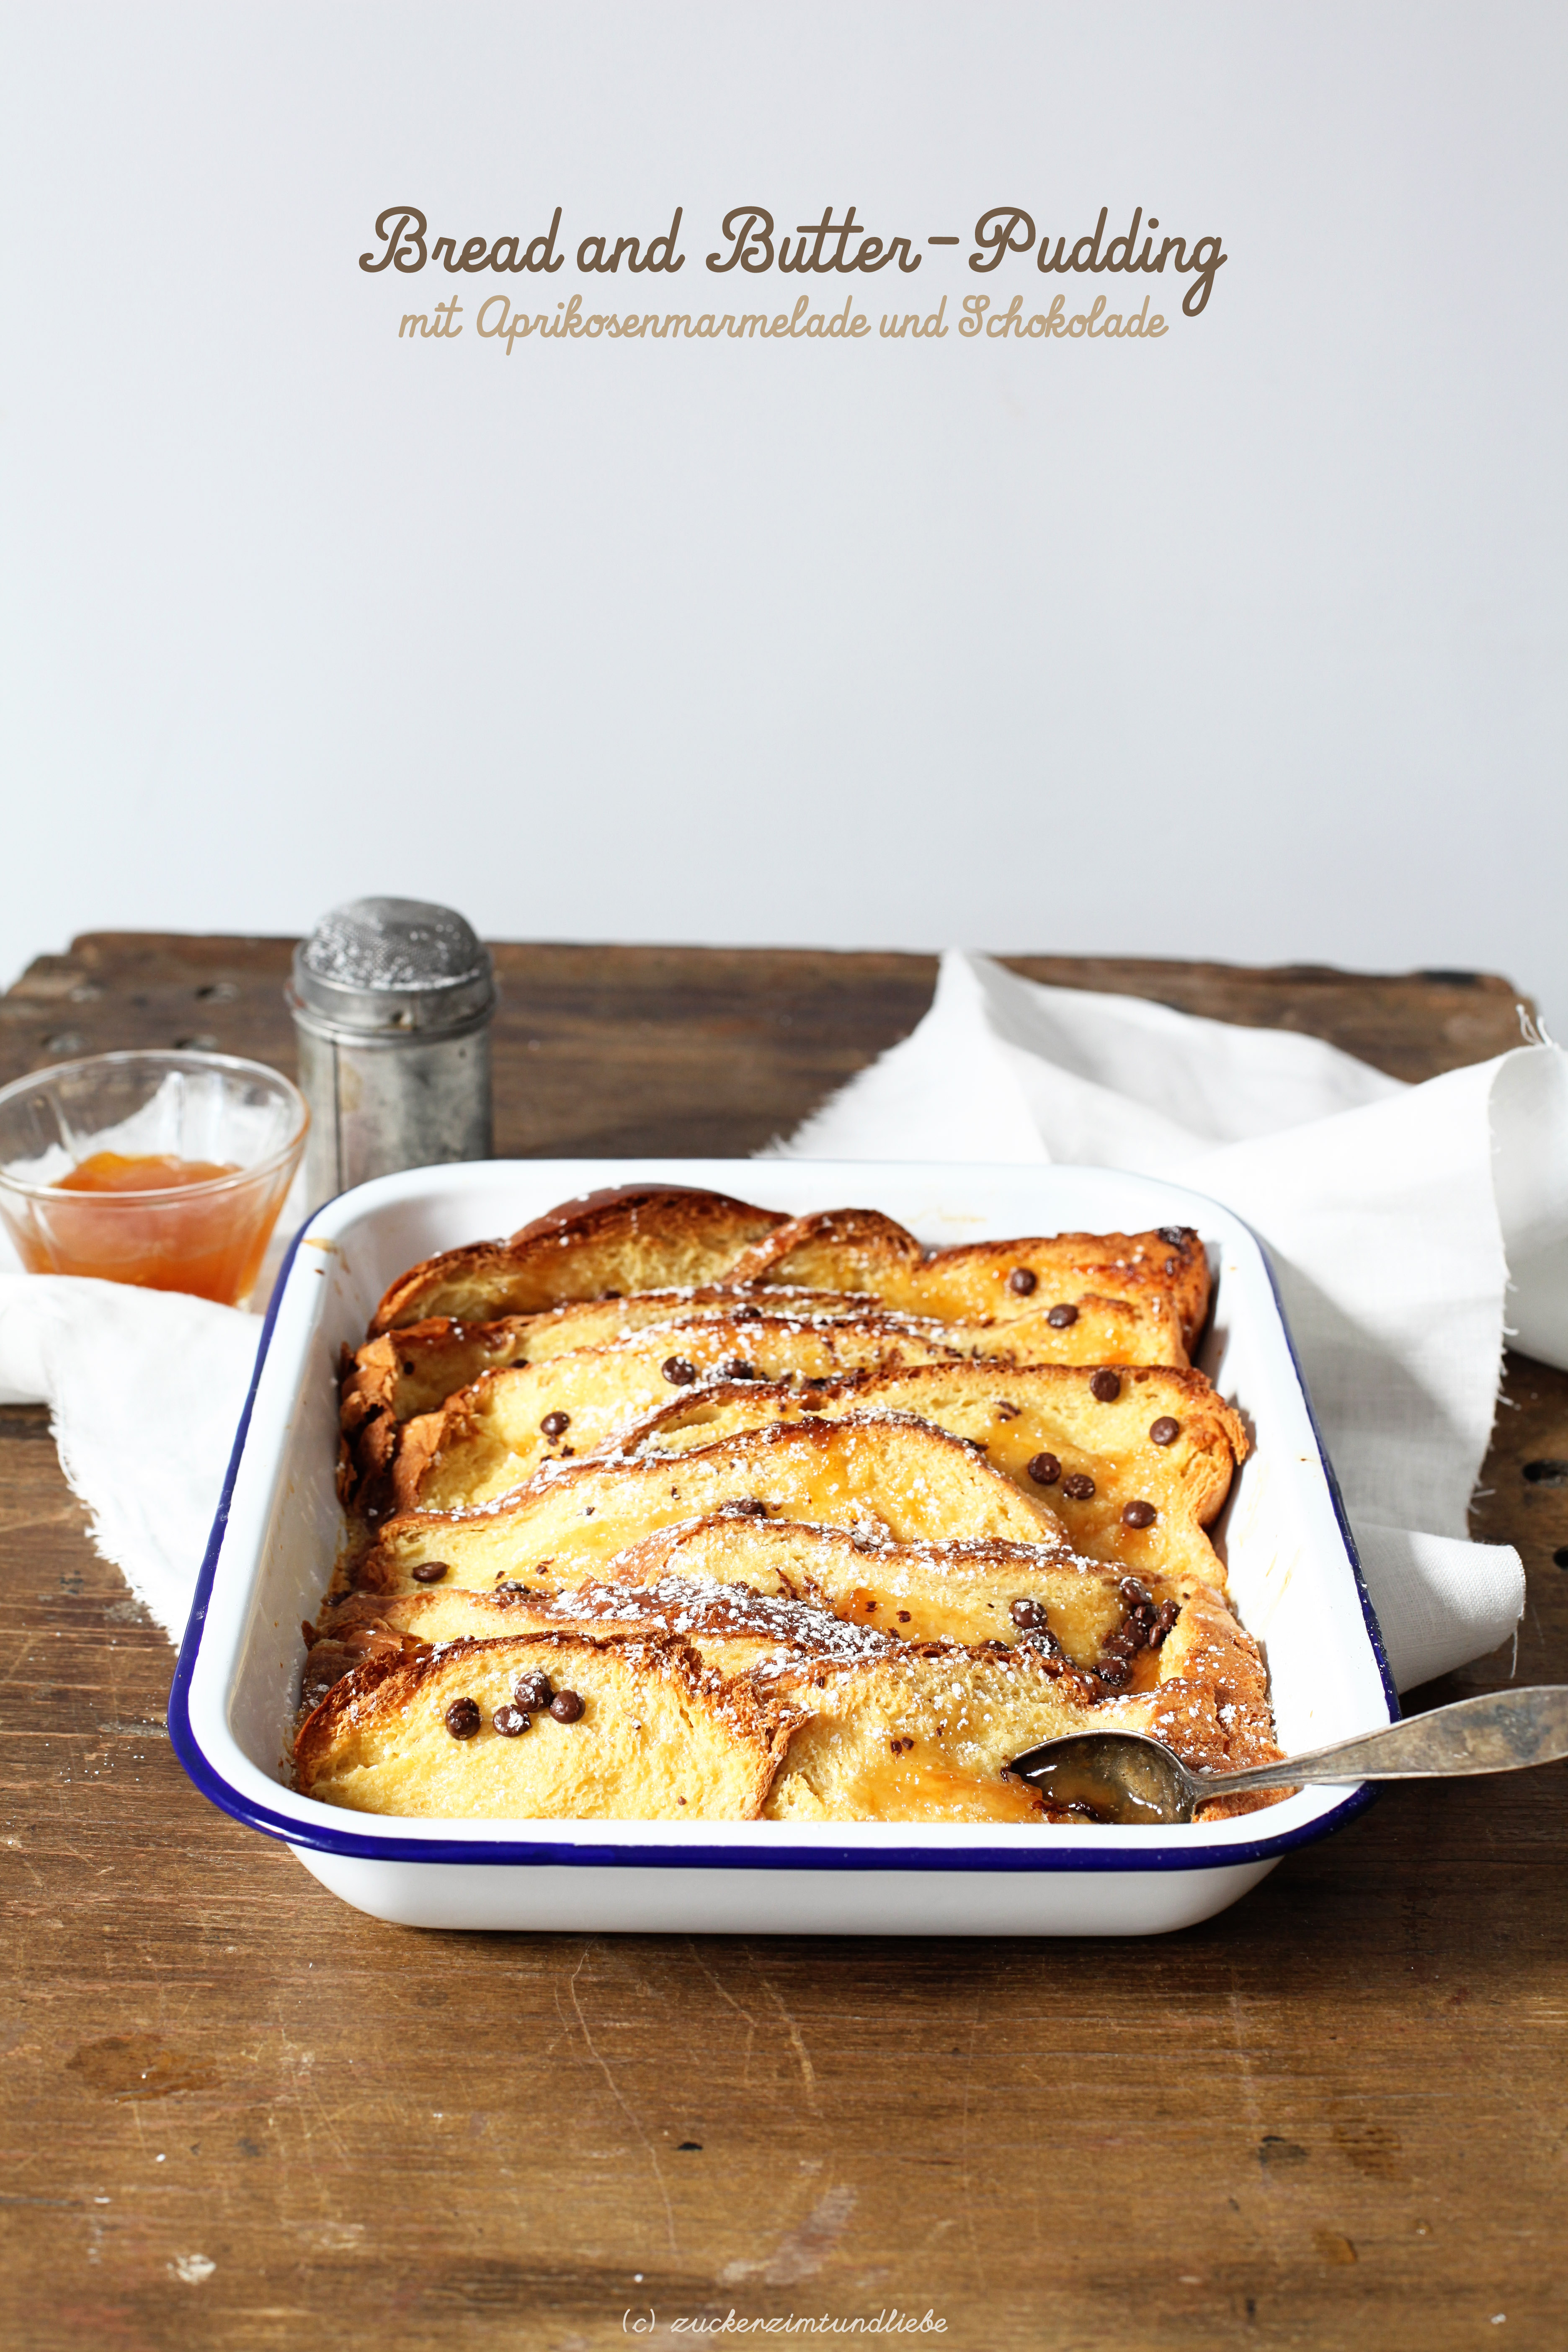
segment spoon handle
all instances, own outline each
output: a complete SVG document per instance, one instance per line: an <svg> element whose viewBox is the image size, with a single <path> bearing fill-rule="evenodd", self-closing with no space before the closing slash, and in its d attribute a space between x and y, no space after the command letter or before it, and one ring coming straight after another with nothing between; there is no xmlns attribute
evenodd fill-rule
<svg viewBox="0 0 1568 2352"><path fill-rule="evenodd" d="M1205 1796L1280 1786L1495 1773L1527 1768L1568 1756L1568 1685L1507 1689L1464 1700L1325 1748L1243 1772L1192 1775Z"/></svg>

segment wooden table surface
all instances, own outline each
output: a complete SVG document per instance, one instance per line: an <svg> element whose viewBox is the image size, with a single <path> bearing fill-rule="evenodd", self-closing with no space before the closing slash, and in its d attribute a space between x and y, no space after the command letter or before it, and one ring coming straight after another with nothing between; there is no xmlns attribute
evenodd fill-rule
<svg viewBox="0 0 1568 2352"><path fill-rule="evenodd" d="M1394 1790L1341 1834L1289 1857L1252 1895L1207 1925L1157 1942L988 1942L434 1935L388 1927L342 1907L285 1851L207 1808L175 1765L161 1722L173 1653L89 1544L39 1409L0 1412L6 1958L0 2160L0 2341L21 2347L275 2347L295 2342L564 2352L691 2340L677 2320L931 2318L963 2352L1026 2347L1563 2346L1568 1771ZM908 956L514 946L500 949L499 1150L521 1153L748 1152L915 1024L931 993L931 961ZM98 935L36 965L0 1004L0 1076L110 1046L199 1042L292 1066L279 940ZM1519 1034L1507 983L1462 972L1370 980L1334 972L1017 958L1032 975L1322 1034L1409 1078L1498 1052ZM1530 1580L1518 1677L1568 1678L1568 1378L1513 1358L1475 1531L1521 1546ZM1418 1695L1426 1706L1509 1680L1507 1652Z"/></svg>

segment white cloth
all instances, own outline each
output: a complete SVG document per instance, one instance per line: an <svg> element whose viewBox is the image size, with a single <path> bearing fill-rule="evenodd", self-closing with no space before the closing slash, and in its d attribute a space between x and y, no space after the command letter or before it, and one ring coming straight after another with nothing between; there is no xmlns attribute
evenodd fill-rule
<svg viewBox="0 0 1568 2352"><path fill-rule="evenodd" d="M90 1279L0 1272L0 1402L48 1402L65 1476L89 1510L91 1534L100 1551L121 1570L134 1595L174 1641L183 1633L252 1372L261 1328L258 1317L196 1298Z"/></svg>
<svg viewBox="0 0 1568 2352"><path fill-rule="evenodd" d="M1543 1042L1410 1087L1312 1037L1202 1020L1143 1000L1041 987L985 959L950 951L942 960L935 1002L917 1031L848 1084L775 1150L795 1157L1084 1162L1168 1176L1226 1202L1266 1239L1401 1688L1452 1669L1508 1640L1523 1609L1523 1570L1514 1550L1467 1541L1467 1509L1490 1436L1505 1333L1535 1356L1568 1367L1568 1058Z"/></svg>

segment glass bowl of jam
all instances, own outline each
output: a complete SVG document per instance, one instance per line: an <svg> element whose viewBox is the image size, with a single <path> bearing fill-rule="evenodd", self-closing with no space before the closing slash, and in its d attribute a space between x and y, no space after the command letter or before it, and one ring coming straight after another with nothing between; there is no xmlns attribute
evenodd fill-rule
<svg viewBox="0 0 1568 2352"><path fill-rule="evenodd" d="M304 1098L289 1081L261 1064L215 1054L127 1051L58 1066L0 1088L0 1216L27 1271L97 1277L245 1306L257 1284L268 1244L304 1150L310 1115Z"/></svg>

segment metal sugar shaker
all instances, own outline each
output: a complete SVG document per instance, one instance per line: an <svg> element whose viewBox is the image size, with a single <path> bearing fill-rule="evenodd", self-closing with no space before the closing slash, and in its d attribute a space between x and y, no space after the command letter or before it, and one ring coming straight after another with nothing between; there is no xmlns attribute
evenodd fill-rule
<svg viewBox="0 0 1568 2352"><path fill-rule="evenodd" d="M363 1180L408 1168L490 1157L493 1150L489 1025L497 1000L490 956L463 917L440 906L397 898L368 898L334 908L296 949L287 997L297 1029L300 1083L312 1113L304 1171L310 1209Z"/></svg>

